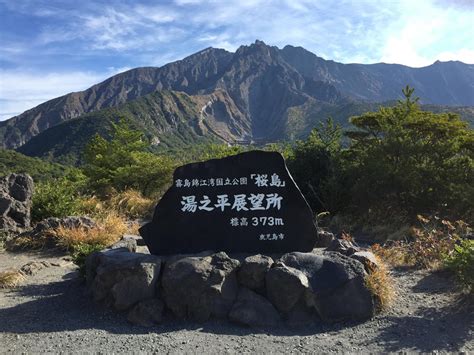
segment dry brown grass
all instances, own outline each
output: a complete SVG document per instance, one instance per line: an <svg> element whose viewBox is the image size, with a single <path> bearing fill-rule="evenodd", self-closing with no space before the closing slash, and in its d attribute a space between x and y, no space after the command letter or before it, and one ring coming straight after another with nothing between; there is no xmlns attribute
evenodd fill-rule
<svg viewBox="0 0 474 355"><path fill-rule="evenodd" d="M395 297L394 285L393 280L389 274L387 266L383 262L380 258L376 256L378 266L371 271L366 278L365 281L367 287L375 297L377 302L377 307L379 311L386 310L392 303Z"/></svg>
<svg viewBox="0 0 474 355"><path fill-rule="evenodd" d="M83 244L98 245L108 246L119 240L123 234L131 232L124 218L115 213L109 213L103 220L98 223L97 227L86 229L88 228L74 228L72 229L60 227L53 232L56 239L56 244L65 249L71 250L76 246Z"/></svg>
<svg viewBox="0 0 474 355"><path fill-rule="evenodd" d="M81 212L86 215L90 216L94 218L104 218L110 213L109 209L106 205L106 203L95 196L91 196L82 200L81 205Z"/></svg>
<svg viewBox="0 0 474 355"><path fill-rule="evenodd" d="M25 235L16 237L11 239L5 243L5 249L9 251L32 250L39 250L55 246L54 235L52 231L46 231L40 235L34 236Z"/></svg>
<svg viewBox="0 0 474 355"><path fill-rule="evenodd" d="M120 213L126 216L133 218L145 218L151 215L156 204L156 202L152 199L144 197L140 192L135 190L129 189L112 196L109 202L111 208L116 210Z"/></svg>
<svg viewBox="0 0 474 355"><path fill-rule="evenodd" d="M0 271L0 288L13 288L18 286L25 280L25 276L20 271L11 269L13 270Z"/></svg>
<svg viewBox="0 0 474 355"><path fill-rule="evenodd" d="M401 266L414 266L415 262L413 255L410 251L410 244L402 241L396 241L391 244L387 246L382 246L379 244L375 244L371 246L371 251L377 256L385 262L392 266L396 267Z"/></svg>

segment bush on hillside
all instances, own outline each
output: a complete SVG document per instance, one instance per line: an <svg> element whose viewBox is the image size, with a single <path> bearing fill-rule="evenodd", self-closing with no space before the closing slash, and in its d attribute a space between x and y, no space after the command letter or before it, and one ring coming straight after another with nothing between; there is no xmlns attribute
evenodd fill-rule
<svg viewBox="0 0 474 355"><path fill-rule="evenodd" d="M378 111L351 118L351 123L357 128L345 134L351 139L349 148L345 154L345 162L351 184L346 186L351 196L352 213L366 214L375 213L378 219L396 214L405 214L411 219L418 213L436 213L446 216L463 217L469 219L473 217L474 183L474 130L456 114L448 113L438 114L422 111L417 103L418 99L413 99L413 89L408 87L403 90L405 100L392 107L382 108Z"/></svg>
<svg viewBox="0 0 474 355"><path fill-rule="evenodd" d="M453 272L460 286L469 293L474 293L474 240L464 239L454 246L454 250L449 254L448 254L444 260L445 267L446 267Z"/></svg>
<svg viewBox="0 0 474 355"><path fill-rule="evenodd" d="M403 91L406 99L391 107L384 107L377 111L350 118L355 129L344 133L330 120L312 131L306 140L296 142L288 159L289 169L315 213L328 210L332 216L342 215L359 226L380 224L391 225L395 229L414 222L418 213L436 214L447 218L473 220L474 214L474 130L456 114L446 113L437 114L421 110L411 88L407 87Z"/></svg>
<svg viewBox="0 0 474 355"><path fill-rule="evenodd" d="M127 189L138 189L142 194L148 195L162 191L171 180L171 175L174 168L174 162L168 157L156 155L146 151L148 145L142 132L135 130L126 121L122 120L112 126L111 140L107 140L97 134L85 148L85 159L86 163L83 170L89 181L90 189L103 195L108 193L112 189L123 191Z"/></svg>
<svg viewBox="0 0 474 355"><path fill-rule="evenodd" d="M38 183L35 186L35 192L33 196L33 203L31 213L33 222L37 222L49 217L59 217L57 218L80 214L82 200L80 196L80 192L84 187L84 181L82 175L76 175Z"/></svg>
<svg viewBox="0 0 474 355"><path fill-rule="evenodd" d="M335 212L341 208L340 204L347 198L348 186L344 184L344 177L342 173L342 148L341 144L342 132L340 125L335 125L331 118L312 131L307 139L303 141L297 141L287 161L288 167L292 175L314 212L328 211Z"/></svg>
<svg viewBox="0 0 474 355"><path fill-rule="evenodd" d="M24 173L28 174L33 178L35 182L44 181L51 181L49 180L60 178L68 174L77 170L77 169L71 167L45 161L39 158L35 158L27 156L12 150L0 149L0 177L13 173Z"/></svg>

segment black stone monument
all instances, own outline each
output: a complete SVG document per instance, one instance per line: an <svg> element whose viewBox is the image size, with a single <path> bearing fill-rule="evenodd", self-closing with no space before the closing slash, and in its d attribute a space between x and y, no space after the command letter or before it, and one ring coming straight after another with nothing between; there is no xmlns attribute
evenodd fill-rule
<svg viewBox="0 0 474 355"><path fill-rule="evenodd" d="M233 156L185 165L175 169L172 185L156 206L152 221L141 228L140 233L152 254L159 255L195 253L207 250L231 252L280 253L295 251L307 252L313 249L317 236L312 211L288 171L282 156L277 152L251 151Z"/></svg>

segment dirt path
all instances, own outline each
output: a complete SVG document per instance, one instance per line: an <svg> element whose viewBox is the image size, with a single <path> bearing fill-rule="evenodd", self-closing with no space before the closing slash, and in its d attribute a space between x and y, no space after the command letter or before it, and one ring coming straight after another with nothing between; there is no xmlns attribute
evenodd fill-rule
<svg viewBox="0 0 474 355"><path fill-rule="evenodd" d="M9 267L18 267L34 259L60 265L45 267L29 278L24 286L13 290L0 290L0 352L111 352L209 353L238 352L252 353L325 352L364 352L433 351L448 352L457 351L474 352L474 323L473 308L456 306L455 297L451 292L453 286L444 274L421 271L393 270L398 296L395 307L370 321L362 324L351 323L332 325L315 324L302 328L252 329L215 321L203 324L169 320L163 325L150 328L143 328L130 325L123 314L118 314L91 301L79 280L73 264L56 254L10 254L0 251L0 270Z"/></svg>

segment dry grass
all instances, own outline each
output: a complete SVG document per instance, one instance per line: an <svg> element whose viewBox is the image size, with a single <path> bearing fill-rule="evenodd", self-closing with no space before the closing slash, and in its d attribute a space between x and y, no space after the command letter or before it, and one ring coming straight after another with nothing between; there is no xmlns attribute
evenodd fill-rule
<svg viewBox="0 0 474 355"><path fill-rule="evenodd" d="M410 244L402 241L396 241L391 244L387 246L382 246L379 244L375 244L371 246L371 250L374 254L385 262L392 266L396 267L401 266L415 266L415 260L413 255L410 251Z"/></svg>
<svg viewBox="0 0 474 355"><path fill-rule="evenodd" d="M0 271L0 288L11 288L19 286L25 279L25 276L20 271L16 270L8 270L4 271Z"/></svg>
<svg viewBox="0 0 474 355"><path fill-rule="evenodd" d="M113 196L112 197L109 202L111 208L116 210L120 213L126 216L133 218L145 218L151 215L156 204L154 200L149 198L143 197L141 193L138 191L130 189L119 193Z"/></svg>
<svg viewBox="0 0 474 355"><path fill-rule="evenodd" d="M98 223L97 227L86 229L88 228L75 228L71 229L60 227L53 232L56 239L56 244L61 247L68 250L72 250L77 246L82 244L99 245L108 246L119 240L123 234L128 233L130 229L124 218L115 213L109 213L103 220Z"/></svg>
<svg viewBox="0 0 474 355"><path fill-rule="evenodd" d="M95 196L91 196L82 200L81 205L81 212L86 215L90 216L94 218L104 218L110 213L109 209L104 202Z"/></svg>
<svg viewBox="0 0 474 355"><path fill-rule="evenodd" d="M134 235L139 235L139 230L140 226L137 222L133 221L135 222L129 222L128 225L128 233Z"/></svg>
<svg viewBox="0 0 474 355"><path fill-rule="evenodd" d="M379 257L377 257L377 262L378 266L371 271L366 278L365 281L367 287L375 297L377 302L377 307L379 311L386 310L392 303L395 297L394 287L393 284L393 280L389 274L387 267Z"/></svg>
<svg viewBox="0 0 474 355"><path fill-rule="evenodd" d="M11 239L5 243L5 249L9 251L32 250L39 250L51 247L55 247L54 235L52 231L46 231L40 235L34 236L25 235L16 237Z"/></svg>

